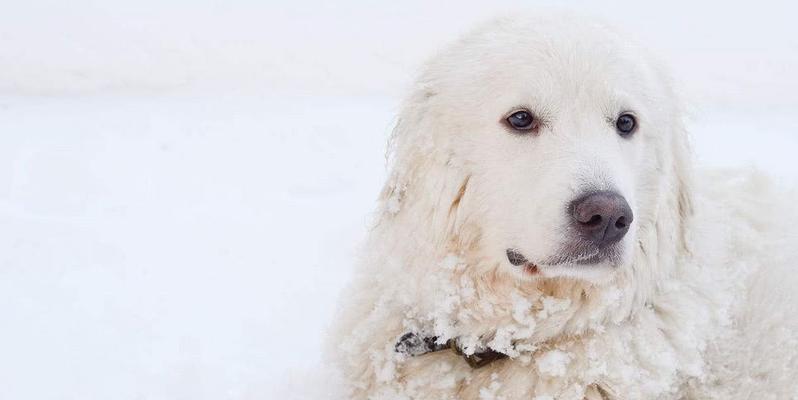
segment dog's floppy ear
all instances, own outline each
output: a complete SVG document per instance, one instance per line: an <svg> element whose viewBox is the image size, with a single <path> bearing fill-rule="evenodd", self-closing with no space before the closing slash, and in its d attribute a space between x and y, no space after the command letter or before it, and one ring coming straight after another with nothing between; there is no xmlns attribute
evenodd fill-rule
<svg viewBox="0 0 798 400"><path fill-rule="evenodd" d="M690 251L689 241L687 237L689 220L693 213L693 166L694 160L688 131L685 125L687 113L684 101L679 94L675 83L667 72L660 67L656 70L661 83L664 87L665 101L660 103L670 105L661 111L668 114L667 118L670 122L664 125L668 128L669 151L662 152L667 155L662 166L670 180L666 188L664 205L671 213L660 214L665 218L671 218L676 225L673 232L677 254L684 254Z"/></svg>
<svg viewBox="0 0 798 400"><path fill-rule="evenodd" d="M445 241L449 239L452 232L456 231L465 218L460 211L467 199L469 175L453 153L451 144L452 136L443 121L437 120L433 109L436 99L435 91L427 84L421 83L403 105L390 139L388 152L389 176L380 196L380 214L378 224L389 224L396 219L409 219L417 222L406 225L418 227L420 221L424 221L424 227L429 229L427 240Z"/></svg>
<svg viewBox="0 0 798 400"><path fill-rule="evenodd" d="M664 71L659 71L659 80L663 86L662 92L666 96L658 103L667 105L660 110L663 114L664 118L661 124L663 131L661 135L665 138L661 144L666 147L658 151L658 170L666 177L660 188L656 226L658 247L671 247L673 252L660 250L654 252L664 254L685 254L690 252L690 245L687 237L689 220L693 213L693 157L688 134L685 124L686 113L669 77ZM659 263L671 264L675 260L659 260Z"/></svg>
<svg viewBox="0 0 798 400"><path fill-rule="evenodd" d="M672 140L673 152L673 185L675 189L674 193L677 213L676 217L679 224L677 228L678 242L679 250L684 253L690 251L689 243L687 235L689 219L693 213L693 170L692 166L693 162L692 150L689 144L689 136L680 115L679 122L675 128Z"/></svg>
<svg viewBox="0 0 798 400"><path fill-rule="evenodd" d="M647 174L651 174L648 178L653 184L644 191L646 205L654 208L649 219L639 218L637 236L639 249L636 253L635 268L630 269L632 285L635 291L635 305L641 306L649 301L658 284L662 279L677 273L682 255L690 254L691 245L688 237L690 220L693 214L692 171L693 160L687 131L685 127L685 110L665 69L658 69L659 63L651 63L650 75L647 81L651 83L652 104L657 104L656 112L650 113L648 145L653 146L650 161L654 163Z"/></svg>

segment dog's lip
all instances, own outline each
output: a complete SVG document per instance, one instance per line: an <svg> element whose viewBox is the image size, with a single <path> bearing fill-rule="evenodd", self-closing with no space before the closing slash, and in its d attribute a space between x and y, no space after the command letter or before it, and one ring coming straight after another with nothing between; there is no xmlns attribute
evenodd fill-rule
<svg viewBox="0 0 798 400"><path fill-rule="evenodd" d="M510 263L516 266L524 265L529 263L528 259L518 250L514 248L507 248L506 251L507 258Z"/></svg>
<svg viewBox="0 0 798 400"><path fill-rule="evenodd" d="M508 260L512 265L523 268L523 271L532 275L542 274L542 264L529 261L517 248L507 248L506 253ZM575 259L571 259L566 262L557 262L544 264L555 267L561 264L592 265L598 264L606 260L609 256L601 252L597 252Z"/></svg>
<svg viewBox="0 0 798 400"><path fill-rule="evenodd" d="M509 262L515 266L522 266L524 271L525 272L534 275L539 273L540 269L538 265L530 261L522 254L516 249L512 248L508 248L506 251L507 257Z"/></svg>
<svg viewBox="0 0 798 400"><path fill-rule="evenodd" d="M540 269L537 265L532 263L529 263L524 266L524 272L525 272L532 275L536 275L540 273Z"/></svg>

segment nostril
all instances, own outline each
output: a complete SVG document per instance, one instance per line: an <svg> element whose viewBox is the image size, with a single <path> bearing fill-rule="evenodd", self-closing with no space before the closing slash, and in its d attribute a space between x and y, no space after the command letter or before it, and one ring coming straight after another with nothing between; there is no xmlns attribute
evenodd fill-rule
<svg viewBox="0 0 798 400"><path fill-rule="evenodd" d="M622 216L620 217L619 217L615 224L615 227L619 229L623 229L627 227L628 225L626 221L626 217Z"/></svg>
<svg viewBox="0 0 798 400"><path fill-rule="evenodd" d="M602 216L600 215L593 215L588 221L584 223L585 225L590 226L595 226L599 225L602 221Z"/></svg>

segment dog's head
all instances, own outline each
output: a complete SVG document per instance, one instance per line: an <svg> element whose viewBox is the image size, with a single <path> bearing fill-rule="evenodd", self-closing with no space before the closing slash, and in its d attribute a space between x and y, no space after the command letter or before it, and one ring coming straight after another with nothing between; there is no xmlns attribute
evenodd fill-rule
<svg viewBox="0 0 798 400"><path fill-rule="evenodd" d="M412 214L418 224L428 224L462 249L478 247L482 258L516 275L534 279L566 276L595 281L611 277L615 271L629 264L647 250L656 254L660 245L680 245L680 220L687 214L686 141L677 101L666 78L645 53L608 29L577 19L514 18L494 21L446 49L427 65L399 120L394 139L394 180L386 191L386 208Z"/></svg>

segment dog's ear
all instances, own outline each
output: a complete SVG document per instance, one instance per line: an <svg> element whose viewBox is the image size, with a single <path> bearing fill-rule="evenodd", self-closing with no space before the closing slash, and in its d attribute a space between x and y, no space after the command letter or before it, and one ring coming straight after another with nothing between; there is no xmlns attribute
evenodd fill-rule
<svg viewBox="0 0 798 400"><path fill-rule="evenodd" d="M665 140L661 143L665 148L660 150L658 155L659 159L658 168L665 180L660 187L659 202L659 208L657 216L658 247L670 247L674 251L656 251L662 254L686 254L690 252L690 244L688 239L689 221L693 213L693 156L688 132L685 125L686 111L668 75L663 71L659 71L665 97L659 103L664 105L660 111L664 118L660 123L663 129L660 133ZM658 260L662 263L672 263L674 260Z"/></svg>
<svg viewBox="0 0 798 400"><path fill-rule="evenodd" d="M657 182L646 191L646 204L655 206L650 219L640 218L638 228L638 249L634 265L639 266L630 270L631 276L630 280L636 292L635 299L636 306L641 306L650 300L652 294L661 280L675 273L678 268L680 256L690 253L691 245L688 237L690 221L693 211L693 157L685 124L686 112L666 71L652 68L649 82L655 85L650 92L658 97L652 99L653 104L657 104L657 111L651 113L649 143L653 150L649 174L656 177L650 183Z"/></svg>
<svg viewBox="0 0 798 400"><path fill-rule="evenodd" d="M677 213L676 217L679 224L677 233L679 250L683 253L690 252L689 241L687 237L689 219L693 213L693 159L691 146L689 144L689 135L684 126L684 122L680 120L673 135L673 153L674 157L673 164L673 184L675 189L674 193Z"/></svg>
<svg viewBox="0 0 798 400"><path fill-rule="evenodd" d="M417 222L407 225L418 227L418 221L427 221L430 236L427 240L447 241L465 220L461 210L468 199L469 175L465 167L453 153L451 143L454 135L447 131L446 123L437 119L433 108L436 100L436 93L429 86L422 83L404 103L391 136L387 157L389 168L389 177L380 195L380 213L378 224L390 223L398 219L410 219Z"/></svg>
<svg viewBox="0 0 798 400"><path fill-rule="evenodd" d="M660 104L668 104L662 111L667 114L668 123L664 125L668 129L669 151L663 152L668 156L663 167L670 180L664 194L666 198L666 207L671 210L671 214L664 214L663 217L672 218L676 224L673 234L675 238L676 254L687 254L690 250L689 241L687 237L689 220L693 213L693 170L694 160L689 133L686 127L686 120L689 116L685 104L685 100L681 98L680 91L668 72L662 68L663 63L657 63L659 80L664 87L663 92L666 96Z"/></svg>

